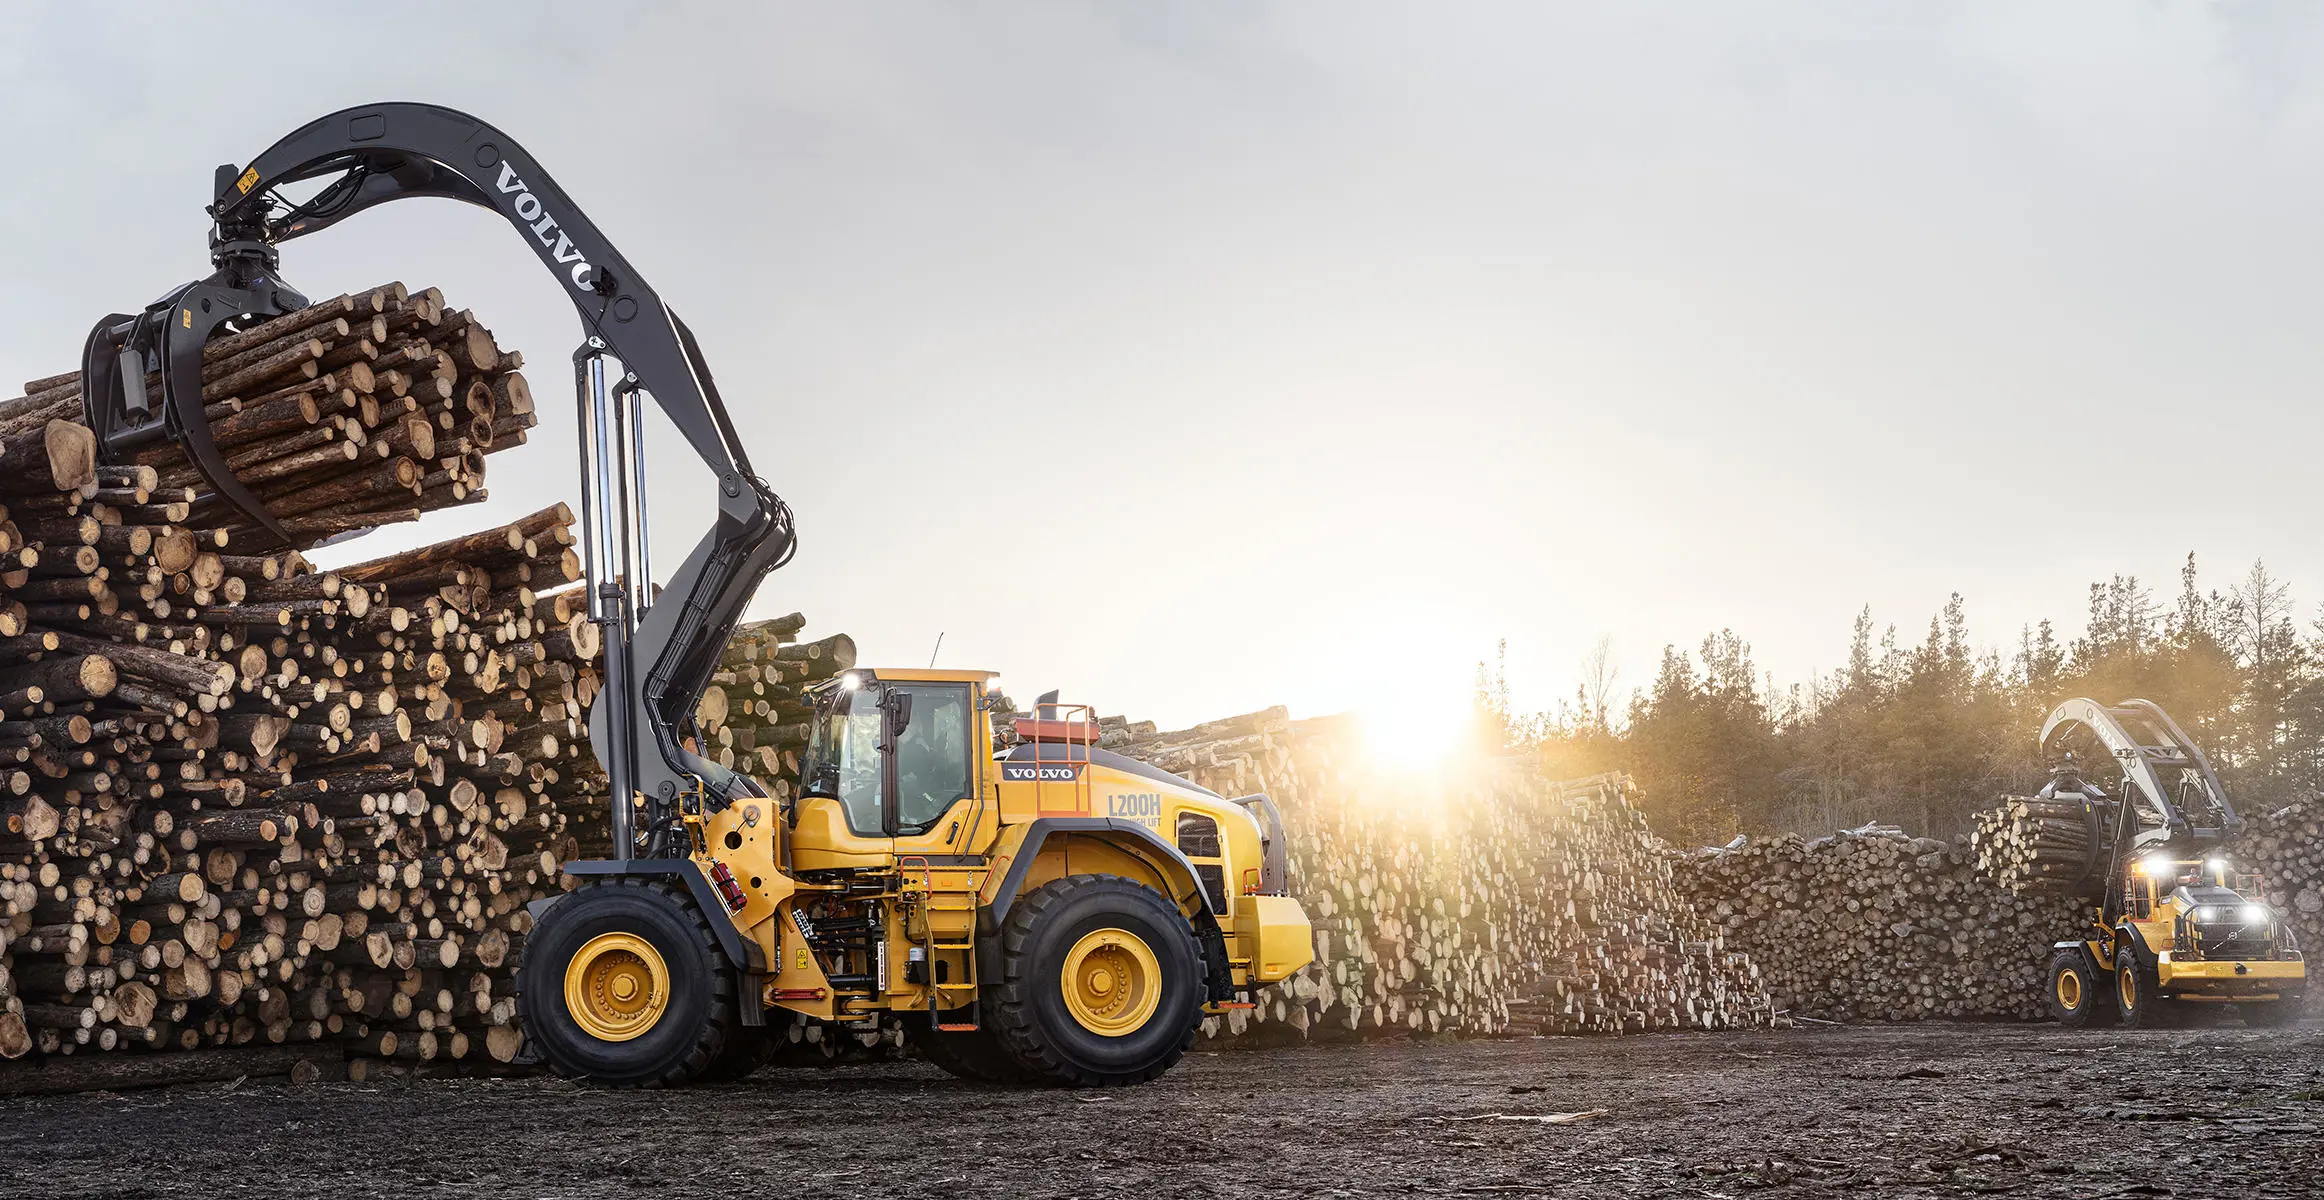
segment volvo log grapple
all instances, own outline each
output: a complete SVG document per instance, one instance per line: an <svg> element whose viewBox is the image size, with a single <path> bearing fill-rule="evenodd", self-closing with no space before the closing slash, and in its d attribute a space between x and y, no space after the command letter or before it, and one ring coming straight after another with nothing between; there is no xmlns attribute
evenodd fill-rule
<svg viewBox="0 0 2324 1200"><path fill-rule="evenodd" d="M2054 766L2041 798L2079 803L2088 854L2071 889L2091 904L2091 926L2081 937L2054 944L2048 995L2054 1017L2070 1027L2116 1022L2133 1027L2167 1026L2202 1019L2231 1004L2249 1025L2272 1026L2297 1021L2306 983L2304 960L2293 932L2266 903L2259 874L2237 863L2231 842L2244 825L2207 757L2159 706L2139 699L2110 706L2079 698L2057 706L2044 724L2040 742Z"/></svg>
<svg viewBox="0 0 2324 1200"><path fill-rule="evenodd" d="M696 754L688 739L692 714L761 579L793 556L793 513L753 470L694 335L531 156L501 131L449 108L397 102L345 109L296 130L247 164L219 167L210 211L212 274L93 329L83 360L89 423L109 460L161 439L176 441L218 493L287 545L291 539L218 455L201 408L200 349L206 339L306 305L279 276L279 245L391 200L432 195L499 212L565 287L585 330L573 360L579 416L589 617L603 629L603 685L589 712L591 746L609 778L613 856L562 868L576 886L538 912L520 964L520 1007L531 1045L561 1073L614 1085L664 1085L747 1074L772 1046L768 1030L805 1019L860 1033L899 1029L947 1071L977 1079L1096 1086L1151 1080L1184 1054L1205 1015L1242 1005L1310 960L1310 925L1288 886L1281 817L1263 794L1230 799L1099 746L1093 712L1046 695L1027 717L1007 719L988 672L855 670L812 690L813 734L797 780L774 790ZM650 397L718 479L714 526L657 588L647 535L641 423ZM144 381L160 374L158 405Z"/></svg>

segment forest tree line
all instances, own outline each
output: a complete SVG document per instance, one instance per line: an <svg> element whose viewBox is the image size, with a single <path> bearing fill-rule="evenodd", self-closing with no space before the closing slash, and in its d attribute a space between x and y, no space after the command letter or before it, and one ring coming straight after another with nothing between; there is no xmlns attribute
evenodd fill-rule
<svg viewBox="0 0 2324 1200"><path fill-rule="evenodd" d="M2044 716L2060 700L2083 695L2107 703L2140 697L2160 703L2212 759L2240 808L2253 811L2315 793L2324 783L2324 623L2298 620L2287 585L2257 563L2226 591L2204 588L2190 554L2174 601L2164 602L2133 576L2090 584L2084 634L2066 642L2049 619L2022 629L2014 652L1971 649L1964 600L1956 593L1917 638L1877 627L1868 608L1853 623L1845 666L1800 685L1780 686L1757 672L1749 643L1729 629L1706 636L1693 651L1666 646L1652 680L1619 703L1607 646L1590 656L1575 695L1547 714L1513 714L1502 668L1479 664L1478 703L1483 738L1537 753L1561 779L1619 769L1636 777L1656 828L1681 843L1720 844L1738 833L1821 833L1877 821L1940 837L1959 833L1999 795L2036 789L2049 773L2034 742Z"/></svg>

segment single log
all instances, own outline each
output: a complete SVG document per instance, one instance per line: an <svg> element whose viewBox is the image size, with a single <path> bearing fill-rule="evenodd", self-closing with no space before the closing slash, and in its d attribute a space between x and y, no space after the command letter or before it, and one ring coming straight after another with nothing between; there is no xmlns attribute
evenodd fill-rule
<svg viewBox="0 0 2324 1200"><path fill-rule="evenodd" d="M85 653L76 655L45 658L39 661L0 669L0 690L14 690L36 685L47 700L58 703L101 698L112 693L118 681L113 662L103 654ZM62 635L53 635L61 645Z"/></svg>
<svg viewBox="0 0 2324 1200"><path fill-rule="evenodd" d="M296 1063L317 1058L319 1048L309 1045L219 1048L172 1054L94 1054L28 1059L0 1073L0 1095L20 1096L92 1091L117 1091L135 1088L289 1076ZM0 1056L5 1056L8 1033L0 1026Z"/></svg>

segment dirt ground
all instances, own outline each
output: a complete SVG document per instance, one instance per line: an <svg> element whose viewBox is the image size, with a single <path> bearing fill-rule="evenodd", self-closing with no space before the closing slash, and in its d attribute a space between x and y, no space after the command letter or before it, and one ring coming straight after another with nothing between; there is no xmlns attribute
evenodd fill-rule
<svg viewBox="0 0 2324 1200"><path fill-rule="evenodd" d="M0 1101L0 1196L121 1198L190 1196L599 1197L610 1195L955 1197L1348 1195L1743 1196L2318 1196L2324 1183L2324 1028L2287 1031L2070 1032L2044 1026L1931 1025L1601 1039L1379 1044L1197 1054L1156 1085L1105 1094L966 1086L920 1063L764 1072L743 1084L674 1092L605 1092L542 1078L288 1085L251 1083ZM1563 1124L1523 1118L1600 1109L1603 1114Z"/></svg>

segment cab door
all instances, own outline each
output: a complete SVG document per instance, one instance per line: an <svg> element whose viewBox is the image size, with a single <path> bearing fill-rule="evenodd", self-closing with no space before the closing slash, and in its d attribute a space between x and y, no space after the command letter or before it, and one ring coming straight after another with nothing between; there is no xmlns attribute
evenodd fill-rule
<svg viewBox="0 0 2324 1200"><path fill-rule="evenodd" d="M971 853L978 829L987 815L983 724L974 685L957 682L893 682L885 686L909 696L908 719L893 739L892 772L886 826L897 856L937 857Z"/></svg>

